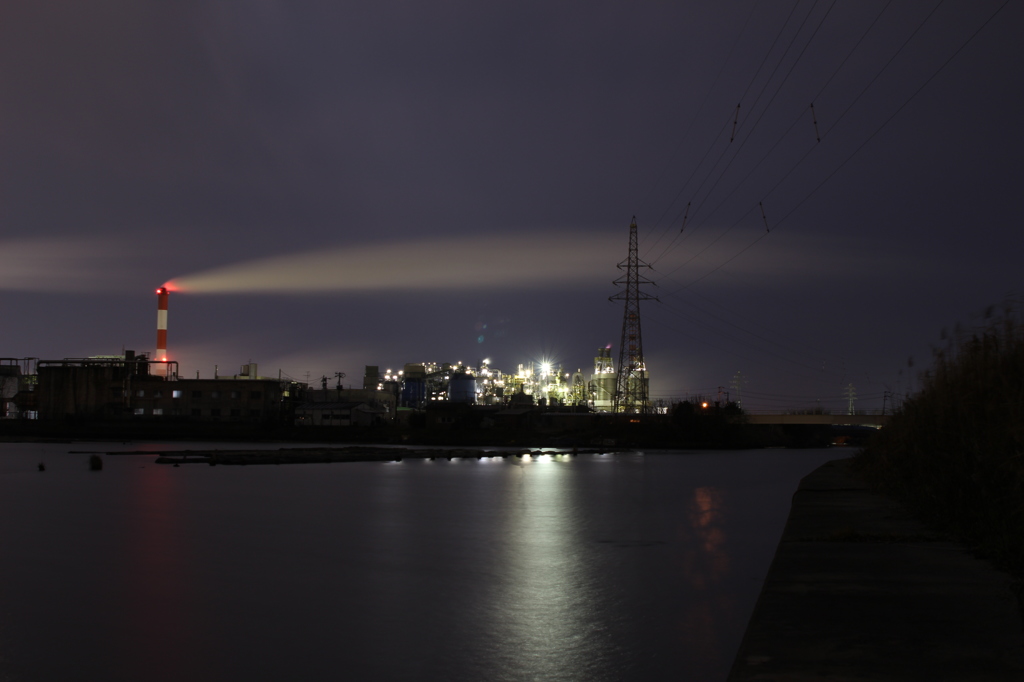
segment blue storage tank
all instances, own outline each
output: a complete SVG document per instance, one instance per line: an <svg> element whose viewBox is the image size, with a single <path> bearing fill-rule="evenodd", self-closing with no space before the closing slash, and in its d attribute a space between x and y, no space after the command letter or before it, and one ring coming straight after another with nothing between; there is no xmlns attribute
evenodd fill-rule
<svg viewBox="0 0 1024 682"><path fill-rule="evenodd" d="M474 376L460 372L451 374L449 381L448 397L451 402L475 404L476 400L476 381Z"/></svg>
<svg viewBox="0 0 1024 682"><path fill-rule="evenodd" d="M426 389L425 380L421 378L405 378L402 384L401 397L401 405L405 407L420 408L425 400Z"/></svg>

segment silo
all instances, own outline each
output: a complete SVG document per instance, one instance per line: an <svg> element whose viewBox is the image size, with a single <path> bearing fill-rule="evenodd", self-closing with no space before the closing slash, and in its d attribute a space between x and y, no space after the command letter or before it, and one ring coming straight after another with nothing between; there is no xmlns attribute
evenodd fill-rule
<svg viewBox="0 0 1024 682"><path fill-rule="evenodd" d="M417 408L421 406L425 400L425 382L423 378L411 377L405 377L402 383L401 394L401 406L406 407Z"/></svg>
<svg viewBox="0 0 1024 682"><path fill-rule="evenodd" d="M617 378L611 358L611 345L598 349L598 354L595 358L595 368L590 385L593 397L593 409L600 411L611 411L614 407L614 399L617 382Z"/></svg>
<svg viewBox="0 0 1024 682"><path fill-rule="evenodd" d="M611 411L614 406L614 397L616 389L617 375L613 373L606 373L594 376L592 381L594 389L594 409L601 411Z"/></svg>
<svg viewBox="0 0 1024 682"><path fill-rule="evenodd" d="M458 372L450 375L448 390L448 399L452 402L475 404L476 400L476 380L472 375L462 372Z"/></svg>
<svg viewBox="0 0 1024 682"><path fill-rule="evenodd" d="M413 364L409 363L404 366L402 383L401 398L401 405L405 407L417 408L421 407L425 400L426 394L425 367L421 364Z"/></svg>

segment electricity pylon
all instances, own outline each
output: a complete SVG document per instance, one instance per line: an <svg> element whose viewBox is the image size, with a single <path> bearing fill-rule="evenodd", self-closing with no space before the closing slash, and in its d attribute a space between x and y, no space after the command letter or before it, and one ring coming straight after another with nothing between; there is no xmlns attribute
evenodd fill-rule
<svg viewBox="0 0 1024 682"><path fill-rule="evenodd" d="M849 383L845 390L846 395L848 402L848 415L855 415L855 409L854 402L856 398L855 386L851 383Z"/></svg>
<svg viewBox="0 0 1024 682"><path fill-rule="evenodd" d="M628 257L616 266L626 274L612 283L624 287L620 292L610 297L610 301L625 301L623 323L618 366L618 372L613 411L617 413L632 413L639 414L647 412L649 399L648 391L649 385L644 359L641 329L640 300L659 300L655 297L640 290L642 284L655 284L640 274L640 269L652 267L638 258L638 248L637 227L634 216L630 226L629 250Z"/></svg>
<svg viewBox="0 0 1024 682"><path fill-rule="evenodd" d="M732 400L736 405L738 407L742 408L742 393L747 381L746 377L738 370L730 382L735 396Z"/></svg>

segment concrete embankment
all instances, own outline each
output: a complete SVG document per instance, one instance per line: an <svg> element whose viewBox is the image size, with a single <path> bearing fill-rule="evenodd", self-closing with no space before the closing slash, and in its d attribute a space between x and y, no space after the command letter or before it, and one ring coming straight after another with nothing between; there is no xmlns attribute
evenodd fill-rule
<svg viewBox="0 0 1024 682"><path fill-rule="evenodd" d="M789 519L731 672L729 682L824 680L973 680L1024 680L1024 629L1020 605L1011 588L1010 577L973 556L969 550L916 521L898 504L873 492L849 470L850 459L830 461L803 479L794 497Z"/></svg>

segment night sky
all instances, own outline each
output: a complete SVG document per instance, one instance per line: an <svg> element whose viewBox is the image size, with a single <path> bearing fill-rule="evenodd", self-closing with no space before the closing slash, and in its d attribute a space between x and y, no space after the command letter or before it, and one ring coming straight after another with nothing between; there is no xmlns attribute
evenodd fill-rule
<svg viewBox="0 0 1024 682"><path fill-rule="evenodd" d="M658 303L643 303L643 340L655 399L714 392L742 373L742 399L750 408L840 407L846 385L854 383L862 408L881 407L883 391L907 392L945 329L980 324L979 312L1020 292L1021 224L1024 5L997 0L945 1L463 2L279 2L275 0L156 2L0 2L0 308L4 356L52 359L155 349L156 287L170 281L169 352L185 376L233 373L251 359L263 374L315 379L341 370L359 384L365 364L398 369L404 362L490 362L508 373L520 363L545 360L589 371L597 348L611 343L617 359L623 304L610 302L634 214Z"/></svg>

